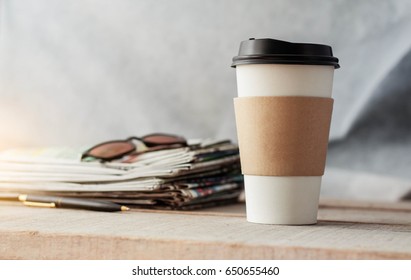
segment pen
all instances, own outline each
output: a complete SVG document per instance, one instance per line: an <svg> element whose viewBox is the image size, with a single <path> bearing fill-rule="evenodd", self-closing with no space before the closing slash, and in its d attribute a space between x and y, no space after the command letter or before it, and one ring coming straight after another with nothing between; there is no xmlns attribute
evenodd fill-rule
<svg viewBox="0 0 411 280"><path fill-rule="evenodd" d="M23 205L41 207L60 208L81 209L85 210L102 211L108 212L121 211L126 211L130 208L112 202L106 201L88 199L78 198L59 197L53 196L20 194L17 199L25 204Z"/></svg>

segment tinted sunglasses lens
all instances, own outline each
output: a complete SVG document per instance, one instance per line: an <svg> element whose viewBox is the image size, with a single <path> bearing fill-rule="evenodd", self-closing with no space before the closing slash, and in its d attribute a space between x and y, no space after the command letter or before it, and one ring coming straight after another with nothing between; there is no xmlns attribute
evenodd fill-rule
<svg viewBox="0 0 411 280"><path fill-rule="evenodd" d="M175 144L186 145L186 141L184 138L177 136L172 135L152 134L154 135L149 135L142 138L142 139L147 146L164 145L173 145Z"/></svg>
<svg viewBox="0 0 411 280"><path fill-rule="evenodd" d="M111 159L120 157L129 153L135 150L135 146L130 142L123 141L119 141L117 142L103 143L93 148L85 154L88 156L90 156L101 159Z"/></svg>

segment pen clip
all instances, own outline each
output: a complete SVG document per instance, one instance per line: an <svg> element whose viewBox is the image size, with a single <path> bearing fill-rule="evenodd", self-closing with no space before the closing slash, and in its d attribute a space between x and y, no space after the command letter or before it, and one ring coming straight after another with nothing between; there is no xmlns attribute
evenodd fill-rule
<svg viewBox="0 0 411 280"><path fill-rule="evenodd" d="M56 204L54 202L48 203L37 202L27 201L23 201L23 204L27 206L41 207L54 208L56 207Z"/></svg>

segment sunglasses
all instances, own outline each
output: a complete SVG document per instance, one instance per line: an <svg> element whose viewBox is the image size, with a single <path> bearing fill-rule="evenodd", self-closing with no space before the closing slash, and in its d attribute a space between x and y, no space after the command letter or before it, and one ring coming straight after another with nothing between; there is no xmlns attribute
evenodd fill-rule
<svg viewBox="0 0 411 280"><path fill-rule="evenodd" d="M86 151L82 154L82 160L87 157L93 157L93 158L105 161L109 161L121 158L127 155L129 155L137 151L137 146L133 143L133 139L141 142L150 150L156 150L168 148L181 147L187 146L187 142L185 138L179 136L167 134L155 133L156 134L151 134L141 137L130 137L125 140L117 140L104 142L96 145L92 147Z"/></svg>

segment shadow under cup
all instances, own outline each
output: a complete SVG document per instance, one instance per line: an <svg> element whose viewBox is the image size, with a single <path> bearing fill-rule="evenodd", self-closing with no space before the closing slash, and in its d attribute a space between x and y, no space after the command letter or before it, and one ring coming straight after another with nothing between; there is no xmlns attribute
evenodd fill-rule
<svg viewBox="0 0 411 280"><path fill-rule="evenodd" d="M233 58L233 65L236 69L237 77L238 96L234 101L242 170L245 182L247 221L268 224L315 224L317 220L318 203L322 176L324 172L333 102L331 97L334 69L339 67L338 60L332 56L331 48L325 45L303 44L292 43L270 39L252 39L241 43L239 56ZM318 60L314 59L324 52L329 56L324 55Z"/></svg>

